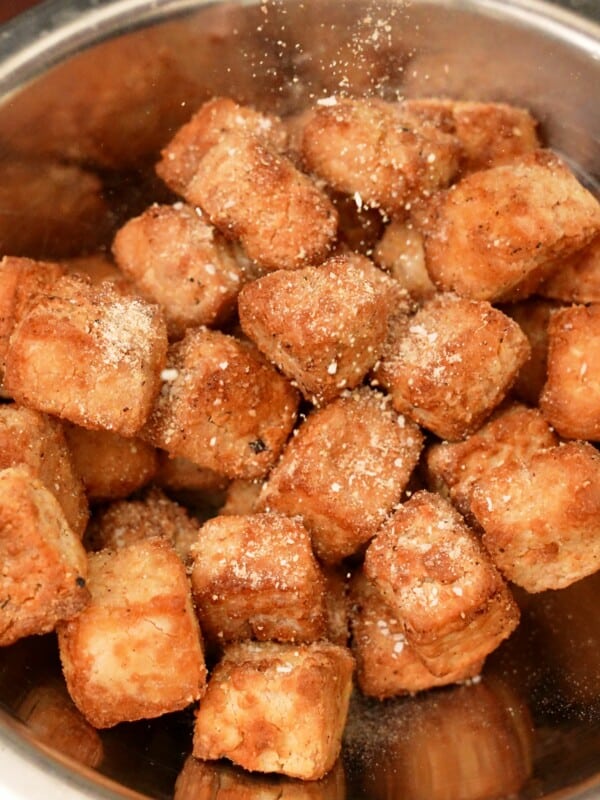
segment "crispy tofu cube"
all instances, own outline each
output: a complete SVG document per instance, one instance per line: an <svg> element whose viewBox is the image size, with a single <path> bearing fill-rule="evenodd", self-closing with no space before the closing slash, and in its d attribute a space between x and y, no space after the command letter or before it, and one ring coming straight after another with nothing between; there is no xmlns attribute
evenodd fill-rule
<svg viewBox="0 0 600 800"><path fill-rule="evenodd" d="M423 438L417 426L394 413L387 398L370 389L362 388L334 401L309 415L287 447L265 484L258 505L258 510L268 510L301 516L312 537L313 548L320 559L326 563L335 563L356 552L372 537L400 498L419 457Z"/></svg>
<svg viewBox="0 0 600 800"><path fill-rule="evenodd" d="M276 772L307 780L316 780L324 776L333 766L339 754L352 684L353 659L347 649L325 642L302 645L246 642L230 645L211 675L206 694L197 713L194 740L193 753L197 758L211 760L225 757L248 770L262 772Z"/></svg>
<svg viewBox="0 0 600 800"><path fill-rule="evenodd" d="M540 398L540 407L548 420L563 437L600 441L600 303L588 306L576 306L560 309L553 313L548 324L548 352L547 379Z"/></svg>
<svg viewBox="0 0 600 800"><path fill-rule="evenodd" d="M254 513L255 506L258 500L262 488L263 482L261 481L243 480L239 479L231 482L226 491L224 504L219 511L219 515L242 515Z"/></svg>
<svg viewBox="0 0 600 800"><path fill-rule="evenodd" d="M128 280L120 270L107 256L104 252L66 259L62 259L60 263L68 273L83 276L88 279L92 284L97 285L105 281L109 281L113 283L125 293L128 289L133 294L133 288Z"/></svg>
<svg viewBox="0 0 600 800"><path fill-rule="evenodd" d="M260 641L309 642L323 637L326 631L325 608L325 581L311 549L310 536L300 521L275 514L252 514L243 516L218 516L205 522L191 550L193 564L191 574L193 595L202 630L208 641L214 643L255 639Z"/></svg>
<svg viewBox="0 0 600 800"><path fill-rule="evenodd" d="M340 394L346 388L356 388L380 356L388 332L388 321L394 309L394 283L363 256L353 255L333 257L320 267L310 267L292 272L280 270L248 284L239 295L239 312L242 328L264 354L298 385L305 398L317 403L326 403Z"/></svg>
<svg viewBox="0 0 600 800"><path fill-rule="evenodd" d="M233 132L225 135L203 157L184 194L187 203L200 206L212 223L226 236L240 241L248 257L267 270L294 269L322 262L329 253L337 233L338 214L326 194L306 175L298 170L289 159L264 146L257 138Z"/></svg>
<svg viewBox="0 0 600 800"><path fill-rule="evenodd" d="M381 363L375 372L376 379L391 393L394 408L445 439L457 440L473 432L503 399L529 355L528 341L518 325L501 312L483 301L475 301L449 294L440 294L425 302L420 310L397 329L392 339L388 341Z"/></svg>
<svg viewBox="0 0 600 800"><path fill-rule="evenodd" d="M431 192L448 185L458 167L459 147L455 138L424 120L403 110L401 105L374 99L355 99L336 97L331 103L318 105L304 117L301 150L306 167L323 179L335 189L353 196L363 204L381 209L391 216L404 214L407 206Z"/></svg>
<svg viewBox="0 0 600 800"><path fill-rule="evenodd" d="M537 123L528 110L503 103L494 103L450 100L433 98L419 98L404 101L403 106L406 110L424 118L457 137L461 146L461 172L472 172L509 162L515 158L539 148L540 144L536 131Z"/></svg>
<svg viewBox="0 0 600 800"><path fill-rule="evenodd" d="M594 238L589 244L569 257L562 259L556 271L552 276L539 287L538 292L544 297L570 303L600 303L600 235Z"/></svg>
<svg viewBox="0 0 600 800"><path fill-rule="evenodd" d="M423 241L422 236L413 224L395 220L389 224L374 251L374 259L380 266L389 271L392 277L417 301L422 301L435 294L436 289L430 278L426 268Z"/></svg>
<svg viewBox="0 0 600 800"><path fill-rule="evenodd" d="M77 706L91 724L98 728L108 728L121 722L154 717L184 708L202 696L206 674L201 637L192 604L190 588L183 564L170 545L158 538L135 542L116 551L106 550L90 555L88 584L92 601L79 616L61 625L58 631L61 662L70 695Z"/></svg>
<svg viewBox="0 0 600 800"><path fill-rule="evenodd" d="M222 333L201 328L189 331L184 339L170 348L161 391L143 435L146 440L175 456L186 458L195 464L234 478L262 478L277 459L294 425L298 403L298 393L274 368L265 362L253 346Z"/></svg>
<svg viewBox="0 0 600 800"><path fill-rule="evenodd" d="M93 502L125 498L130 494L146 485L156 474L158 466L157 454L155 448L138 438L125 438L113 432L98 430L94 431L66 423L63 428L76 472L82 479L88 499Z"/></svg>
<svg viewBox="0 0 600 800"><path fill-rule="evenodd" d="M30 160L17 158L12 154L0 160L0 231L1 255L22 256L49 260L77 255L83 251L94 249L103 244L110 234L111 214L102 192L102 182L96 174L73 164L64 164L64 154L57 160L34 158Z"/></svg>
<svg viewBox="0 0 600 800"><path fill-rule="evenodd" d="M59 264L48 262L37 261L27 258L5 256L0 262L0 379L3 378L6 353L8 349L10 337L16 324L28 306L38 294L43 293L51 289L52 285L65 273L65 269Z"/></svg>
<svg viewBox="0 0 600 800"><path fill-rule="evenodd" d="M159 486L167 490L178 492L184 491L212 493L224 490L228 485L229 481L223 474L208 468L198 466L187 459L171 456L163 450L158 450L159 467L154 482Z"/></svg>
<svg viewBox="0 0 600 800"><path fill-rule="evenodd" d="M476 299L494 301L520 299L529 295L558 268L558 260L569 256L589 243L600 230L600 204L578 181L560 159L549 151L539 150L509 163L471 174L434 199L424 231L427 270L438 288Z"/></svg>
<svg viewBox="0 0 600 800"><path fill-rule="evenodd" d="M513 386L513 392L518 398L531 405L538 405L539 399L547 377L548 329L549 320L555 309L559 307L557 303L541 298L534 297L512 304L504 306L502 310L519 324L529 341L531 353L529 358L521 368Z"/></svg>
<svg viewBox="0 0 600 800"><path fill-rule="evenodd" d="M11 467L26 466L32 476L38 479L58 500L68 525L75 534L81 538L87 525L89 513L83 486L69 450L60 422L46 415L15 404L0 405L0 469Z"/></svg>
<svg viewBox="0 0 600 800"><path fill-rule="evenodd" d="M35 738L59 753L87 766L95 768L99 766L104 756L104 747L98 732L89 724L74 705L63 683L50 680L33 688L19 707L18 712L19 717L26 725Z"/></svg>
<svg viewBox="0 0 600 800"><path fill-rule="evenodd" d="M52 631L58 622L76 616L88 603L89 593L86 587L87 564L85 551L77 535L73 533L55 496L24 466L0 470L0 562L2 566L0 574L0 646L9 645L23 637Z"/></svg>
<svg viewBox="0 0 600 800"><path fill-rule="evenodd" d="M533 453L526 461L501 466L479 483L473 492L471 508L483 530L483 542L495 563L507 579L533 593L551 589L561 589L600 569L600 455L590 443L572 442Z"/></svg>
<svg viewBox="0 0 600 800"><path fill-rule="evenodd" d="M30 305L13 332L6 357L5 388L16 400L35 409L53 414L87 428L112 430L124 436L133 436L145 423L160 385L160 374L165 362L167 343L165 324L159 309L140 300L121 296L108 282L96 288L72 275L58 280L51 293L40 297Z"/></svg>
<svg viewBox="0 0 600 800"><path fill-rule="evenodd" d="M519 611L508 588L473 532L449 503L438 495L423 491L415 494L382 527L365 554L365 570L367 577L374 582L389 605L395 610L403 624L407 640L430 671L439 678L458 672L491 653L518 625Z"/></svg>
<svg viewBox="0 0 600 800"><path fill-rule="evenodd" d="M407 641L403 625L396 610L389 606L376 586L361 571L354 576L351 585L351 614L352 650L356 660L357 682L362 694L382 700L399 695L410 694L464 680L479 674L484 662L479 658L473 663L462 666L456 671L441 677L433 675Z"/></svg>
<svg viewBox="0 0 600 800"><path fill-rule="evenodd" d="M346 800L346 784L342 760L338 759L332 769L323 779L316 781L304 781L279 775L252 774L226 762L203 762L189 755L176 781L174 800Z"/></svg>
<svg viewBox="0 0 600 800"><path fill-rule="evenodd" d="M92 550L101 550L107 548L115 550L125 547L133 542L153 538L162 538L170 543L184 562L188 559L190 547L198 539L199 524L190 518L184 508L156 488L152 488L139 500L125 500L114 502L96 514L91 523L86 534L86 541Z"/></svg>
<svg viewBox="0 0 600 800"><path fill-rule="evenodd" d="M156 167L157 173L176 194L184 195L198 168L202 158L228 132L237 131L255 136L279 151L284 151L287 140L287 132L282 122L277 117L260 113L247 106L241 106L228 98L217 97L206 102L192 117L188 122L179 129L173 138L161 152L161 160Z"/></svg>
<svg viewBox="0 0 600 800"><path fill-rule="evenodd" d="M531 457L535 452L558 444L558 438L538 409L531 409L521 404L514 403L502 408L484 425L475 433L460 442L444 442L432 444L426 452L426 468L429 487L447 497L470 522L475 521L470 512L472 494L479 481L486 481L494 470L505 465L516 464Z"/></svg>
<svg viewBox="0 0 600 800"><path fill-rule="evenodd" d="M125 275L129 277L141 295L148 300L159 304L164 311L170 336L180 338L188 327L202 325L217 325L226 322L233 313L243 274L228 243L192 207L177 202L174 206L154 204L140 216L130 220L117 232L113 245L115 260Z"/></svg>

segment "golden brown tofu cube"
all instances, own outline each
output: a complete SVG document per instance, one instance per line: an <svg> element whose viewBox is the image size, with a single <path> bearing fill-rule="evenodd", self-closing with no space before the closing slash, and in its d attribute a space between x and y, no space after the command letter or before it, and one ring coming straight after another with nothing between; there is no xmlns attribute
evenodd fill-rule
<svg viewBox="0 0 600 800"><path fill-rule="evenodd" d="M297 391L275 369L264 361L252 345L222 333L201 328L189 331L184 339L170 348L161 391L150 419L143 433L144 438L174 456L186 458L199 466L208 468L232 478L258 478L264 476L276 460L294 425L298 403Z"/></svg>
<svg viewBox="0 0 600 800"><path fill-rule="evenodd" d="M146 421L160 384L160 374L165 362L167 343L165 324L159 309L140 300L122 296L108 283L95 287L73 276L66 276L57 282L51 294L39 297L28 309L14 329L6 357L5 389L18 401L33 408L62 417L86 428L112 430L124 436L133 436Z"/></svg>
<svg viewBox="0 0 600 800"><path fill-rule="evenodd" d="M191 575L193 595L202 630L208 641L214 643L255 639L260 641L309 642L323 637L326 631L325 608L325 582L312 551L309 534L300 521L275 514L254 514L245 516L219 516L209 520L203 525L191 551L193 562Z"/></svg>
<svg viewBox="0 0 600 800"><path fill-rule="evenodd" d="M116 265L103 252L85 256L81 256L68 259L61 260L61 265L65 268L68 273L81 275L89 279L92 284L96 285L106 281L112 282L123 290L132 288L130 283Z"/></svg>
<svg viewBox="0 0 600 800"><path fill-rule="evenodd" d="M267 270L294 269L322 262L328 254L336 237L338 216L329 198L308 176L298 170L290 160L263 145L257 138L229 132L202 159L184 194L185 199L191 204L200 206L212 223L227 237L239 240L249 258Z"/></svg>
<svg viewBox="0 0 600 800"><path fill-rule="evenodd" d="M425 302L420 310L398 329L392 340L388 340L383 358L375 373L376 378L391 394L394 408L445 439L457 440L476 430L482 422L503 399L529 355L529 346L525 336L517 324L487 302L475 301L449 294L440 294Z"/></svg>
<svg viewBox="0 0 600 800"><path fill-rule="evenodd" d="M264 482L260 481L244 480L239 479L231 482L227 488L226 492L224 505L219 510L219 515L242 515L254 513L255 507L259 497Z"/></svg>
<svg viewBox="0 0 600 800"><path fill-rule="evenodd" d="M58 500L68 524L74 533L81 538L88 520L88 507L82 483L66 442L61 424L56 420L46 415L15 404L0 405L0 469L22 465L28 468L33 477L37 478Z"/></svg>
<svg viewBox="0 0 600 800"><path fill-rule="evenodd" d="M138 438L126 438L109 431L93 431L66 423L64 427L65 435L76 472L81 478L88 498L91 502L124 498L147 484L155 475L158 467L156 449Z"/></svg>
<svg viewBox="0 0 600 800"><path fill-rule="evenodd" d="M91 767L98 767L103 759L104 753L103 743L98 733L85 719L74 705L63 683L55 682L51 680L33 688L18 709L19 718L24 721L35 738L59 753Z"/></svg>
<svg viewBox="0 0 600 800"><path fill-rule="evenodd" d="M38 294L50 290L53 284L64 274L65 270L61 265L49 262L36 261L28 258L5 256L0 262L0 378L3 378L5 358L10 338L16 324L28 306Z"/></svg>
<svg viewBox="0 0 600 800"><path fill-rule="evenodd" d="M493 103L449 100L433 98L421 98L404 101L403 107L410 112L429 120L433 124L457 136L461 146L461 172L472 172L509 162L519 156L539 148L540 144L536 130L537 122L526 109L502 103Z"/></svg>
<svg viewBox="0 0 600 800"><path fill-rule="evenodd" d="M242 291L239 298L239 312L242 328L264 354L298 385L305 398L317 403L326 403L340 394L346 388L352 389L361 383L365 375L380 357L387 334L389 317L394 309L393 282L364 257L355 255L333 257L319 267L310 267L292 272L280 270L250 283Z"/></svg>
<svg viewBox="0 0 600 800"><path fill-rule="evenodd" d="M422 301L435 294L436 289L430 278L426 268L423 241L421 235L415 226L409 223L394 221L389 224L374 251L374 260L382 267L389 271L392 277L417 301Z"/></svg>
<svg viewBox="0 0 600 800"><path fill-rule="evenodd" d="M458 671L489 655L518 625L519 612L508 588L478 540L449 502L437 495L422 491L412 496L382 527L365 554L365 570L367 577L375 583L387 602L397 613L403 624L407 640L431 672L440 678Z"/></svg>
<svg viewBox="0 0 600 800"><path fill-rule="evenodd" d="M46 259L53 259L74 256L103 244L110 237L111 214L102 194L102 183L98 176L73 164L43 159L22 160L14 157L0 159L0 255L21 256Z"/></svg>
<svg viewBox="0 0 600 800"><path fill-rule="evenodd" d="M319 558L326 563L336 563L359 550L373 535L400 498L419 457L423 438L417 426L394 413L387 398L372 390L363 387L310 414L288 445L264 486L257 509L301 516L312 537L313 547Z"/></svg>
<svg viewBox="0 0 600 800"><path fill-rule="evenodd" d="M567 438L600 440L600 303L588 306L576 306L560 309L553 313L548 324L548 352L547 379L540 398L540 406L545 416L561 435Z"/></svg>
<svg viewBox="0 0 600 800"><path fill-rule="evenodd" d="M519 324L529 341L531 352L529 359L525 362L518 374L512 390L518 398L531 405L537 405L547 377L548 327L550 317L559 304L549 300L533 297L520 302L504 306L502 310Z"/></svg>
<svg viewBox="0 0 600 800"><path fill-rule="evenodd" d="M558 260L569 256L589 243L600 230L600 204L578 181L560 159L549 151L540 150L509 163L471 174L434 199L424 231L427 270L438 288L476 299L494 301L519 299L533 293L540 284L558 268Z"/></svg>
<svg viewBox="0 0 600 800"><path fill-rule="evenodd" d="M106 550L90 555L88 584L92 601L78 617L60 626L58 631L61 661L69 692L76 705L92 725L98 728L112 727L120 722L155 717L184 708L202 696L206 675L201 638L192 603L189 583L182 562L169 544L157 538L136 542L116 551Z"/></svg>
<svg viewBox="0 0 600 800"><path fill-rule="evenodd" d="M404 111L400 105L373 99L356 99L331 97L326 104L322 102L304 117L301 145L302 157L307 168L323 179L335 189L353 196L365 205L380 208L389 215L403 214L415 201L448 184L457 170L459 150L456 139L428 122Z"/></svg>
<svg viewBox="0 0 600 800"><path fill-rule="evenodd" d="M198 538L199 524L190 518L184 508L156 488L151 488L142 499L114 502L96 514L86 533L86 542L93 551L107 548L115 550L137 541L152 538L162 538L170 543L184 562L188 559L190 547Z"/></svg>
<svg viewBox="0 0 600 800"><path fill-rule="evenodd" d="M196 718L193 753L197 758L211 760L225 757L248 770L263 772L276 772L307 780L316 780L324 776L333 766L339 754L352 684L353 659L347 649L326 642L303 645L246 642L229 646L213 672Z"/></svg>
<svg viewBox="0 0 600 800"><path fill-rule="evenodd" d="M150 301L158 303L164 311L170 336L180 338L188 327L202 325L217 325L226 322L234 311L236 299L241 285L242 274L230 246L196 209L181 203L169 206L156 204L147 209L142 215L130 220L118 231L113 244L115 260L125 275L129 277L140 294Z"/></svg>
<svg viewBox="0 0 600 800"><path fill-rule="evenodd" d="M174 800L346 800L346 786L344 771L340 758L323 779L315 781L304 781L279 775L253 774L226 762L203 762L189 755L176 781Z"/></svg>
<svg viewBox="0 0 600 800"><path fill-rule="evenodd" d="M86 587L87 567L86 554L79 539L70 528L56 498L40 481L33 477L27 466L0 470L0 562L2 566L0 577L0 646L9 645L23 637L52 631L60 620L69 619L82 611L90 597Z"/></svg>
<svg viewBox="0 0 600 800"><path fill-rule="evenodd" d="M363 572L359 572L353 578L351 586L351 614L352 650L356 660L356 674L358 686L364 695L383 699L420 691L461 681L479 674L484 662L479 659L460 668L455 672L439 677L433 675L407 641L403 625L398 613L386 602L374 583L366 578Z"/></svg>
<svg viewBox="0 0 600 800"><path fill-rule="evenodd" d="M172 457L163 450L158 450L159 467L154 482L164 489L176 492L184 491L213 493L223 491L227 486L229 481L223 474L208 468L198 466L185 458Z"/></svg>
<svg viewBox="0 0 600 800"><path fill-rule="evenodd" d="M535 452L558 444L558 438L539 410L515 403L502 408L484 425L475 433L460 442L442 442L431 445L426 453L426 464L428 483L431 489L444 495L471 521L470 507L472 494L479 481L485 481L497 468L527 460Z"/></svg>
<svg viewBox="0 0 600 800"><path fill-rule="evenodd" d="M161 152L162 159L156 166L157 173L176 194L184 195L187 187L193 178L204 155L227 133L233 131L244 132L257 137L277 150L284 150L287 140L287 134L284 125L277 117L260 113L247 106L241 106L231 99L218 97L208 101L196 112L188 122L179 129L173 138Z"/></svg>
<svg viewBox="0 0 600 800"><path fill-rule="evenodd" d="M565 302L582 303L595 303L600 302L600 236L596 236L591 243L571 256L561 260L556 272L538 288L538 293L545 297Z"/></svg>
<svg viewBox="0 0 600 800"><path fill-rule="evenodd" d="M590 443L571 442L534 453L525 461L500 467L478 484L473 493L471 508L483 530L483 542L495 563L507 579L531 592L563 588L599 569L600 565L600 455Z"/></svg>

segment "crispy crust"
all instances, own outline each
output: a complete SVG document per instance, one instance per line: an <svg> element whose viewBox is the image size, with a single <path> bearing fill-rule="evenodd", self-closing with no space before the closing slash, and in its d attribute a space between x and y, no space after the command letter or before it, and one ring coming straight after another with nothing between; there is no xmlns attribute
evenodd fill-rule
<svg viewBox="0 0 600 800"><path fill-rule="evenodd" d="M583 303L595 303L600 302L600 236L596 236L588 245L569 257L562 259L556 272L537 290L544 297L566 302Z"/></svg>
<svg viewBox="0 0 600 800"><path fill-rule="evenodd" d="M225 757L247 769L263 772L277 772L307 780L322 778L333 766L340 751L342 733L346 719L352 683L353 659L348 650L329 643L316 643L309 645L288 645L246 642L230 646L213 672L204 698L196 717L193 753L199 759L214 759Z"/></svg>

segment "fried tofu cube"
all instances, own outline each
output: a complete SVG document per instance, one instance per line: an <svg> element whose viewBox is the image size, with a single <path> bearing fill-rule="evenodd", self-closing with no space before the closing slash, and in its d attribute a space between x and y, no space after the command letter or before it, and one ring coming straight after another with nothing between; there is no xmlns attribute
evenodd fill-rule
<svg viewBox="0 0 600 800"><path fill-rule="evenodd" d="M208 468L232 478L262 478L276 461L294 425L299 400L296 390L270 365L266 363L252 345L222 333L200 328L189 331L184 339L170 347L167 367L163 372L162 388L149 421L143 432L143 438L174 456L186 458L199 466Z"/></svg>
<svg viewBox="0 0 600 800"><path fill-rule="evenodd" d="M158 450L159 468L154 480L157 485L167 490L177 492L197 492L210 493L223 491L228 485L229 481L223 474L208 468L198 466L187 459L178 457L173 457L163 450Z"/></svg>
<svg viewBox="0 0 600 800"><path fill-rule="evenodd" d="M487 302L470 300L451 294L439 294L425 302L415 315L397 329L393 339L389 340L381 362L375 372L376 379L391 393L394 408L430 430L443 439L457 440L473 432L504 398L529 354L527 339L517 324Z"/></svg>
<svg viewBox="0 0 600 800"><path fill-rule="evenodd" d="M262 489L263 481L243 480L239 479L231 482L226 491L224 504L219 511L219 515L242 515L254 513L255 506L257 502Z"/></svg>
<svg viewBox="0 0 600 800"><path fill-rule="evenodd" d="M538 149L540 145L536 129L537 123L528 110L510 104L451 100L432 98L407 99L402 105L408 111L429 120L433 124L456 136L461 144L461 173L472 172L509 162L517 157Z"/></svg>
<svg viewBox="0 0 600 800"><path fill-rule="evenodd" d="M512 403L501 409L475 433L460 442L444 442L432 444L426 452L426 468L429 487L448 498L471 523L475 521L470 512L471 498L474 490L480 480L486 481L496 468L526 460L535 452L558 444L558 438L539 410L529 408L519 403Z"/></svg>
<svg viewBox="0 0 600 800"><path fill-rule="evenodd" d="M202 630L208 642L215 643L253 639L261 641L308 642L322 638L325 633L325 582L312 551L309 534L300 521L275 514L254 514L243 516L218 516L205 522L191 550L193 564L191 574L193 595Z"/></svg>
<svg viewBox="0 0 600 800"><path fill-rule="evenodd" d="M397 613L403 624L407 640L430 671L440 678L459 671L490 654L518 625L519 611L508 588L477 538L449 502L438 496L422 490L413 495L383 526L367 550L365 558L365 573L376 585L386 601Z"/></svg>
<svg viewBox="0 0 600 800"><path fill-rule="evenodd" d="M87 524L89 513L83 486L76 467L70 453L60 422L46 415L15 404L0 405L0 469L21 466L26 466L32 476L38 479L58 500L68 525L77 536L81 539Z"/></svg>
<svg viewBox="0 0 600 800"><path fill-rule="evenodd" d="M323 777L333 766L339 754L352 685L353 658L347 649L325 642L302 645L245 642L229 646L211 675L206 694L197 713L193 749L195 758L210 760L225 757L248 770L262 772L276 772L307 780L316 780Z"/></svg>
<svg viewBox="0 0 600 800"><path fill-rule="evenodd" d="M84 765L95 768L99 766L104 756L104 747L99 734L85 719L74 705L63 683L50 680L33 688L18 709L19 718L24 721L35 738L56 751Z"/></svg>
<svg viewBox="0 0 600 800"><path fill-rule="evenodd" d="M500 467L478 484L473 493L471 508L483 530L483 542L495 563L507 579L533 593L551 589L561 589L600 569L600 456L592 444L581 442L571 442L534 453L525 461Z"/></svg>
<svg viewBox="0 0 600 800"><path fill-rule="evenodd" d="M175 784L175 792L173 800L346 800L346 783L342 760L338 759L333 767L322 780L314 781L304 781L275 774L269 775L250 773L226 762L204 762L190 756L186 760Z"/></svg>
<svg viewBox="0 0 600 800"><path fill-rule="evenodd" d="M159 309L140 300L122 296L108 283L95 287L73 276L66 276L56 283L51 294L42 296L32 303L13 331L6 357L5 388L16 400L35 409L59 416L86 428L111 430L124 436L133 436L145 423L160 385L160 374L165 362L167 343L165 324Z"/></svg>
<svg viewBox="0 0 600 800"><path fill-rule="evenodd" d="M121 722L154 717L184 708L201 697L204 690L206 672L201 638L192 603L190 588L184 565L170 545L158 539L150 539L132 543L116 551L106 550L90 555L88 584L92 601L79 616L61 625L58 631L60 655L68 690L74 702L90 723L98 728L111 727Z"/></svg>
<svg viewBox="0 0 600 800"><path fill-rule="evenodd" d="M561 260L556 272L538 288L538 293L544 297L570 303L600 303L600 236L596 236L588 245L567 258Z"/></svg>
<svg viewBox="0 0 600 800"><path fill-rule="evenodd" d="M140 216L130 219L117 233L113 243L113 252L117 263L125 275L129 277L141 295L151 302L158 303L164 311L170 337L180 338L188 327L202 325L218 325L227 321L233 313L242 278L242 272L229 245L214 228L205 221L195 209L182 203L173 205L153 205Z"/></svg>
<svg viewBox="0 0 600 800"><path fill-rule="evenodd" d="M376 263L388 271L395 280L417 301L422 301L432 296L437 291L429 276L425 262L425 256L422 236L414 225L402 221L393 221L387 227L382 237L375 248L373 257Z"/></svg>
<svg viewBox="0 0 600 800"><path fill-rule="evenodd" d="M0 229L1 255L20 256L50 260L77 255L103 245L109 236L112 220L110 210L103 196L102 182L97 175L74 164L65 164L63 154L61 160L16 158L12 155L0 159Z"/></svg>
<svg viewBox="0 0 600 800"><path fill-rule="evenodd" d="M432 688L461 681L479 674L484 662L480 659L462 666L456 671L441 677L433 675L407 641L399 614L386 602L374 583L360 571L353 578L351 588L351 613L352 649L356 662L357 682L362 694L382 700L396 696L415 693Z"/></svg>
<svg viewBox="0 0 600 800"><path fill-rule="evenodd" d="M404 214L406 206L448 184L457 171L459 151L457 140L426 121L404 111L400 105L375 99L355 99L335 97L329 103L316 106L304 116L301 149L303 161L308 169L323 179L336 190L352 195L363 204L381 209L391 216Z"/></svg>
<svg viewBox="0 0 600 800"><path fill-rule="evenodd" d="M211 148L219 142L222 136L231 131L237 131L258 137L276 150L281 151L285 149L288 136L284 125L277 117L260 113L248 106L241 106L229 98L216 97L206 102L192 117L188 122L179 129L173 138L161 152L162 159L156 166L157 173L176 194L184 195L197 170L201 160Z"/></svg>
<svg viewBox="0 0 600 800"><path fill-rule="evenodd" d="M60 263L68 273L87 277L92 284L97 285L104 281L108 281L113 283L125 293L129 289L133 294L133 288L118 267L109 259L104 252L76 257L68 259L62 259Z"/></svg>
<svg viewBox="0 0 600 800"><path fill-rule="evenodd" d="M159 489L152 488L140 499L113 502L94 516L86 534L86 542L92 550L112 549L117 550L137 541L153 538L161 538L171 543L183 562L187 561L191 545L198 539L199 524L191 518L183 507L169 498Z"/></svg>
<svg viewBox="0 0 600 800"><path fill-rule="evenodd" d="M125 438L111 431L89 430L67 423L63 427L76 473L81 477L88 499L92 502L124 498L149 483L158 470L158 460L155 448L138 438Z"/></svg>
<svg viewBox="0 0 600 800"><path fill-rule="evenodd" d="M575 306L556 310L552 315L548 324L548 350L547 379L540 398L540 407L548 420L563 437L575 439L600 440L600 303L587 306Z"/></svg>
<svg viewBox="0 0 600 800"><path fill-rule="evenodd" d="M533 297L520 302L504 306L502 310L519 324L529 341L531 353L529 358L521 368L512 389L513 393L520 399L533 406L538 405L539 399L547 377L548 332L549 321L554 310L560 306L555 302L541 298Z"/></svg>
<svg viewBox="0 0 600 800"><path fill-rule="evenodd" d="M27 258L5 256L0 262L0 380L4 373L4 363L9 344L10 337L16 324L28 306L39 293L43 293L51 289L52 285L65 273L65 269L59 264L55 263L38 261Z"/></svg>
<svg viewBox="0 0 600 800"><path fill-rule="evenodd" d="M400 498L419 457L423 438L417 426L394 413L387 398L369 388L362 388L332 402L309 415L299 428L265 483L257 508L300 516L311 534L313 547L318 557L326 563L333 564L358 551L375 533Z"/></svg>
<svg viewBox="0 0 600 800"><path fill-rule="evenodd" d="M200 206L211 222L227 237L240 241L248 257L267 270L294 269L322 262L329 253L337 233L338 214L326 194L306 175L298 170L289 159L264 146L257 138L233 132L225 135L202 159L184 194L187 203Z"/></svg>
<svg viewBox="0 0 600 800"><path fill-rule="evenodd" d="M330 401L347 388L356 388L380 356L388 332L388 321L394 309L393 282L364 257L354 255L333 257L319 267L310 267L292 272L281 270L249 283L239 295L239 312L242 328L264 354L298 385L305 398L320 404Z"/></svg>
<svg viewBox="0 0 600 800"><path fill-rule="evenodd" d="M70 528L55 496L23 466L0 470L0 562L2 566L0 574L0 646L6 646L25 636L47 633L53 630L59 621L71 618L81 612L88 602L89 594L86 584L88 571L85 551L78 537Z"/></svg>
<svg viewBox="0 0 600 800"><path fill-rule="evenodd" d="M583 187L560 159L549 151L539 150L509 163L471 174L434 199L424 228L427 269L433 281L440 289L476 299L494 301L521 299L533 293L542 282L558 269L559 259L566 258L589 243L600 230L600 205L591 193Z"/></svg>

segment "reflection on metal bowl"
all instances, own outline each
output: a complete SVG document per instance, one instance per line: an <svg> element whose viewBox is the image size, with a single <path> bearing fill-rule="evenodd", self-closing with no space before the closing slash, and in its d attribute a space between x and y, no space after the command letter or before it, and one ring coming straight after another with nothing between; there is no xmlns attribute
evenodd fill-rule
<svg viewBox="0 0 600 800"><path fill-rule="evenodd" d="M171 197L152 174L159 149L200 103L217 93L282 114L293 114L313 99L342 90L356 95L371 91L385 97L435 95L510 101L529 107L541 123L544 139L570 161L592 188L600 183L600 108L596 101L600 77L600 28L536 0L413 0L409 3L330 0L207 3L200 0L79 0L68 5L52 1L4 29L0 62L0 249L49 259L91 253L110 241L117 226L153 201ZM54 637L25 640L0 652L0 795L10 798L144 797L185 800L273 797L348 800L483 800L504 797L600 798L600 632L595 612L600 582L594 575L567 590L520 598L524 620L516 634L487 662L480 684L435 690L423 696L376 703L355 699L341 762L329 778L314 784L251 777L228 766L199 767L190 761L192 714L187 712L98 732L88 727L63 691ZM31 209L39 175L45 175L42 213Z"/></svg>

